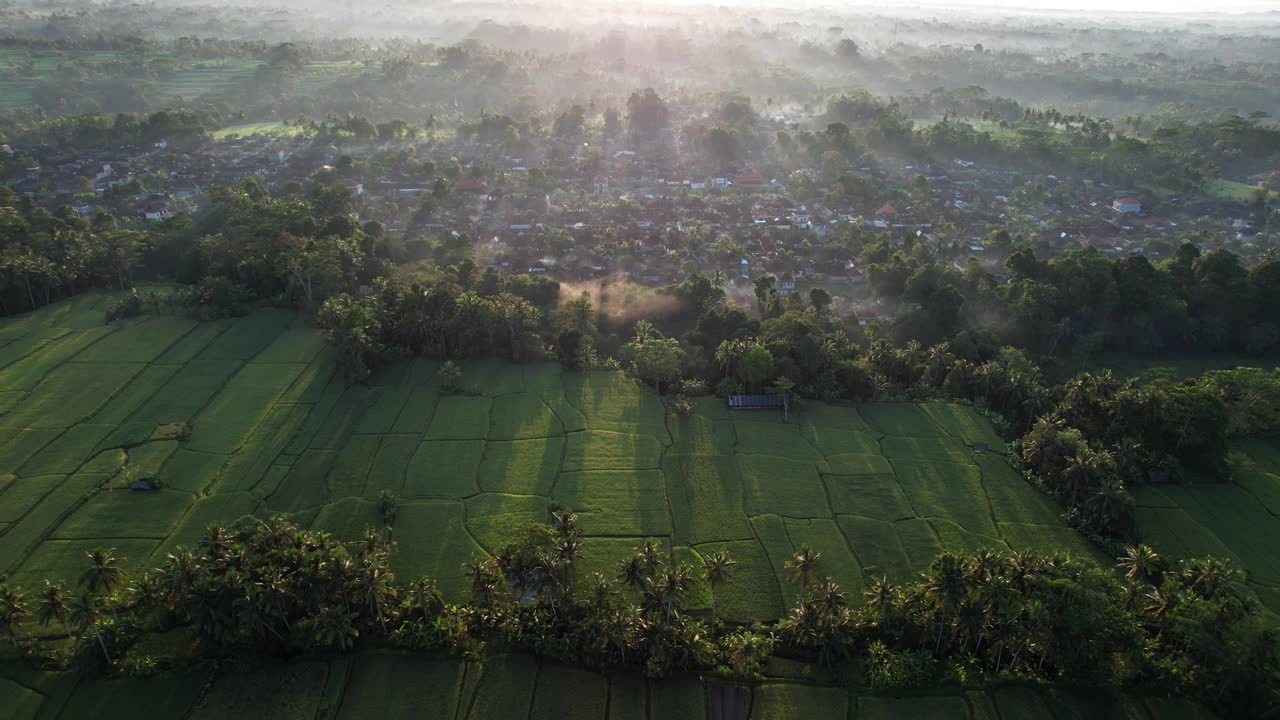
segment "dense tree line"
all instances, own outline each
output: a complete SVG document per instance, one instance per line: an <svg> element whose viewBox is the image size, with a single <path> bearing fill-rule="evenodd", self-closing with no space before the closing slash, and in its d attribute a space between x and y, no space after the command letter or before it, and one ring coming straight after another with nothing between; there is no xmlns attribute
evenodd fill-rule
<svg viewBox="0 0 1280 720"><path fill-rule="evenodd" d="M647 541L606 574L582 575L577 565L592 552L571 511L552 511L549 523L520 529L495 555L467 559L468 601L444 597L431 578L399 579L390 568L394 545L372 529L359 542L340 542L322 532L300 529L282 518L244 519L229 527L211 524L193 549L176 548L158 568L130 577L112 549L91 550L74 590L56 581L30 592L0 584L0 630L23 652L52 663L112 667L139 675L157 671L155 661L133 648L144 635L189 626L213 657L259 653L279 656L391 644L422 651L446 650L481 660L488 651L523 650L592 668L631 667L655 677L690 671L710 672L745 682L759 679L771 654L834 665L862 657L868 683L877 690L913 689L951 680L965 684L1022 679L1179 694L1204 702L1232 717L1256 717L1274 704L1277 681L1276 635L1240 588L1239 574L1222 561L1187 561L1172 569L1149 548L1137 546L1119 560L1122 576L1062 555L943 554L914 582L873 581L861 598L852 598L822 572L821 555L806 546L784 565L800 590L786 617L770 626L723 624L716 614L717 594L734 574L734 559L722 552L708 554L699 567L678 562L666 549ZM71 641L60 645L40 642L26 635L31 620L61 629ZM704 586L712 598L710 614L688 609L693 591ZM395 498L383 496L384 519L394 522Z"/></svg>

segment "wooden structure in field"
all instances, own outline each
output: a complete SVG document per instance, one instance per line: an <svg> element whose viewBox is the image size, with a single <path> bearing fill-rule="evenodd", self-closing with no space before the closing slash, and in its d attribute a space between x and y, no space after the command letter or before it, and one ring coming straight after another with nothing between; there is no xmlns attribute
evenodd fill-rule
<svg viewBox="0 0 1280 720"><path fill-rule="evenodd" d="M785 420L789 419L789 400L787 396L781 395L729 395L728 400L729 410L783 410Z"/></svg>

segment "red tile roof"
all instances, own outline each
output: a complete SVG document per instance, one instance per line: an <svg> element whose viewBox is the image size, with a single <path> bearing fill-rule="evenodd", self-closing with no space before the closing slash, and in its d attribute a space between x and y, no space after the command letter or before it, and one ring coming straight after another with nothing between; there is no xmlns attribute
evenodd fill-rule
<svg viewBox="0 0 1280 720"><path fill-rule="evenodd" d="M484 178L474 178L468 179L460 180L453 185L452 192L489 193L489 188Z"/></svg>

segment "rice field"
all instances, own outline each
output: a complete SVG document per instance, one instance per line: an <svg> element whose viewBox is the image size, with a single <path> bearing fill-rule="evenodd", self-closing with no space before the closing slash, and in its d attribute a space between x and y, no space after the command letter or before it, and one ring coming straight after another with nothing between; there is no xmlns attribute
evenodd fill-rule
<svg viewBox="0 0 1280 720"><path fill-rule="evenodd" d="M648 538L660 543L676 561L697 564L709 553L726 549L737 562L717 598L721 618L741 622L777 620L798 593L782 564L806 544L823 554L817 568L856 598L872 577L912 580L941 550L1067 548L1085 556L1094 550L1059 520L1056 507L1008 467L1001 442L984 418L960 404L797 405L788 423L776 414L732 414L715 398L700 398L691 418L667 413L660 399L618 372L564 373L555 365L518 366L487 359L463 363L462 394L442 389L434 360L416 359L382 369L363 386L345 383L316 331L288 312L264 309L244 318L199 324L168 315L102 324L110 294L88 294L0 324L0 572L28 589L47 578L76 579L89 549L114 547L130 572L143 571L180 545L192 546L209 523L280 514L350 541L383 523L376 500L386 490L403 499L393 529L400 578L434 577L450 600L467 599L462 561L497 550L529 522L544 522L554 506L577 511L586 537L577 573L613 575L617 562ZM770 677L741 698L693 678L657 683L627 672L604 675L516 656L495 656L480 664L441 658L373 653L336 659L312 659L209 679L202 669L145 681L71 679L0 665L0 700L13 717L114 716L145 696L150 717L397 717L423 714L450 718L555 717L663 719L717 717L723 703L744 702L748 718L1017 717L1034 713L1047 698L1041 691L900 698L861 696L788 661L771 662ZM1104 711L1154 719L1186 708L1147 707L1138 699L1052 698L1090 716ZM1183 533L1171 521L1178 542L1217 542L1265 569L1275 562L1229 527ZM1255 521L1272 521L1280 494L1273 475L1243 474L1232 492L1265 498ZM1188 528L1211 522L1165 497L1143 511L1183 515ZM709 612L710 595L701 587L688 598L693 612ZM130 492L128 478L155 479L155 492ZM1278 450L1258 445L1259 466ZM1194 512L1209 513L1215 505L1199 501Z"/></svg>
<svg viewBox="0 0 1280 720"><path fill-rule="evenodd" d="M1144 486L1136 494L1138 528L1142 541L1172 560L1211 555L1230 560L1235 568L1243 571L1248 585L1271 612L1280 613L1280 558L1275 554L1276 538L1280 536L1280 438L1247 438L1234 441L1233 449L1240 460L1231 483Z"/></svg>
<svg viewBox="0 0 1280 720"><path fill-rule="evenodd" d="M736 689L711 678L686 677L651 681L634 672L600 673L557 665L525 655L493 655L478 663L455 658L371 652L347 657L264 663L256 667L193 670L137 680L87 678L0 665L0 704L14 720L41 718L129 717L145 706L146 717L158 720L218 720L250 716L264 720L315 718L344 719L422 717L474 720L533 718L600 720L709 720L728 716L756 720L870 720L900 718L928 720L1019 720L1035 718L1130 718L1134 720L1193 720L1202 716L1193 705L1161 699L1012 686L994 690L896 697L864 694L833 684L791 677L785 664L772 669L755 687Z"/></svg>
<svg viewBox="0 0 1280 720"><path fill-rule="evenodd" d="M92 66L129 61L128 53L116 51L48 50L0 49L0 109L15 109L32 105L32 87L55 76L59 65L82 62ZM233 57L201 61L181 65L172 73L150 81L157 93L165 97L187 101L225 97L253 79L261 63L258 59ZM317 61L306 64L297 80L298 92L313 93L322 90L338 79L358 74L365 69L358 61ZM244 136L255 132L280 132L288 130L275 122L262 125L228 129ZM18 72L29 60L34 64L34 74ZM162 54L148 56L147 61L174 59Z"/></svg>
<svg viewBox="0 0 1280 720"><path fill-rule="evenodd" d="M0 570L28 588L49 576L72 580L91 546L115 547L135 570L157 563L176 546L192 544L209 522L280 513L348 540L382 524L376 500L385 491L403 499L392 531L400 549L395 567L404 579L430 574L450 597L466 597L461 562L498 549L527 523L544 521L553 507L573 509L586 536L580 571L612 574L616 561L645 539L657 539L676 557L693 561L711 551L726 549L738 562L720 597L721 617L737 623L778 619L796 594L782 564L807 544L822 554L818 569L856 598L872 577L912 580L941 550L1064 548L1087 555L1091 546L1059 521L1056 507L1008 468L1003 444L986 420L966 406L945 404L800 405L787 423L777 414L730 414L719 399L703 398L691 418L668 414L659 398L618 372L564 373L555 365L517 366L493 360L465 362L461 394L442 390L435 361L416 359L385 368L364 385L347 385L318 333L284 310L261 310L241 319L202 324L169 315L102 324L107 294L74 299L0 325ZM126 478L155 479L155 492L130 492Z"/></svg>

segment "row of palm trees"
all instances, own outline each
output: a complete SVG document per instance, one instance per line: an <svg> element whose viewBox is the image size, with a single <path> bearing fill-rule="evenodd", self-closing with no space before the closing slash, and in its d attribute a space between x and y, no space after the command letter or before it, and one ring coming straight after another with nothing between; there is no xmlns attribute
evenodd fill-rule
<svg viewBox="0 0 1280 720"><path fill-rule="evenodd" d="M530 526L495 555L466 562L469 598L447 600L431 579L400 583L389 568L393 544L372 532L359 542L345 543L280 519L243 520L231 529L212 524L193 550L178 548L156 569L131 577L111 550L93 550L73 592L53 581L32 595L0 584L0 629L25 652L42 652L22 634L30 621L60 627L73 639L79 660L98 654L100 664L119 669L131 643L144 634L182 625L194 628L208 654L249 651L285 655L316 649L348 650L360 643L390 643L419 650L448 650L480 659L491 649L522 649L587 667L631 666L655 676L706 670L745 680L759 678L769 657L778 653L831 665L861 654L873 670L906 657L935 676L945 667L961 666L969 672L1101 685L1136 685L1176 689L1231 713L1260 712L1277 698L1277 632L1260 618L1236 571L1218 560L1188 561L1173 569L1145 545L1133 547L1120 560L1120 575L1062 555L943 554L913 583L876 578L857 603L823 573L822 555L806 545L783 565L800 592L785 619L767 626L722 624L718 615L720 595L733 584L736 562L724 551L708 552L699 567L677 561L669 550L650 540L616 564L611 577L597 571L582 579L577 565L588 550L574 512L553 512L550 523ZM710 615L688 606L700 582L711 593Z"/></svg>

